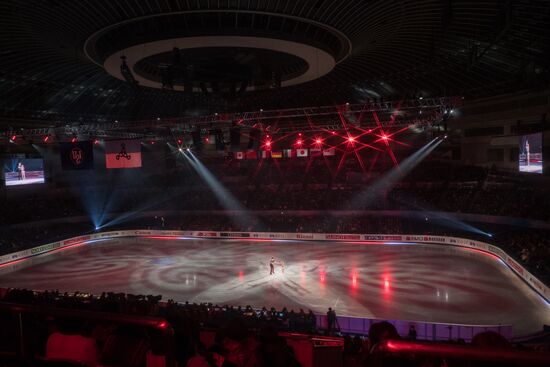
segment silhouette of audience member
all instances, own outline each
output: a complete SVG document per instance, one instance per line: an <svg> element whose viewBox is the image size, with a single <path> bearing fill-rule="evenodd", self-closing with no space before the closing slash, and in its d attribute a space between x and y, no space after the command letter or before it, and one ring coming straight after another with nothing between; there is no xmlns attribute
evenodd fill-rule
<svg viewBox="0 0 550 367"><path fill-rule="evenodd" d="M58 330L51 334L48 338L46 346L46 359L55 360L69 360L79 362L87 366L96 366L99 358L99 352L95 340L85 334L83 330L81 320L60 320L57 322Z"/></svg>

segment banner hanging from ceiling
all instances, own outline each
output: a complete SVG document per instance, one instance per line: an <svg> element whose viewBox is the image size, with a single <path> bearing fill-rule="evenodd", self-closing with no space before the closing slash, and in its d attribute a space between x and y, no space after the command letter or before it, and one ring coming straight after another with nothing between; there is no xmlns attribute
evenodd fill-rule
<svg viewBox="0 0 550 367"><path fill-rule="evenodd" d="M59 144L62 168L64 170L86 170L93 169L94 162L93 155L93 145L92 141L80 141L78 142L63 142Z"/></svg>
<svg viewBox="0 0 550 367"><path fill-rule="evenodd" d="M105 141L106 163L106 168L109 169L138 168L142 166L141 149L141 142L138 140L118 140L114 141Z"/></svg>

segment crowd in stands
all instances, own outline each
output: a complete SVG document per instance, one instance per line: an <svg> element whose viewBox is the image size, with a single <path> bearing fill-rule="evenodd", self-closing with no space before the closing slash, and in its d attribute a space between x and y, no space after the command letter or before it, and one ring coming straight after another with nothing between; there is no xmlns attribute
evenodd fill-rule
<svg viewBox="0 0 550 367"><path fill-rule="evenodd" d="M118 293L104 293L98 296L80 293L68 294L55 291L39 293L27 290L10 289L2 296L2 301L43 307L132 315L162 317L166 319L174 329L175 353L178 366L198 367L219 366L216 362L223 358L227 363L222 366L281 366L299 366L292 350L278 332L288 330L304 333L316 333L316 319L312 312L267 309L255 310L249 306L239 307L189 303L161 302L161 296L143 296ZM152 365L160 359L164 365L163 357L166 353L166 342L157 331L141 327L89 321L83 320L56 318L54 323L51 318L30 318L28 346L34 353L50 358L69 359L76 358L88 365L112 365L135 366ZM4 350L14 349L16 331L9 327L15 325L7 322L8 314L2 313L4 327L0 333L0 347ZM201 340L201 331L209 331L215 337L208 349ZM81 356L75 356L75 349L80 352ZM66 347L75 344L79 347L71 348Z"/></svg>
<svg viewBox="0 0 550 367"><path fill-rule="evenodd" d="M122 179L71 186L56 185L25 196L7 196L0 200L0 223L8 224L78 216L90 216L98 212L102 214L106 210L117 213L150 210L181 211L244 209L253 210L403 210L422 211L429 210L492 215L546 220L550 219L550 186L544 177L535 180L518 175L512 176L478 167L458 166L443 162L427 162L418 166L395 182L385 183L384 171L367 173L350 171L343 180L324 179L335 167L311 167L300 165L283 168L270 164L259 172L252 167L240 168L211 163L209 167L227 191L213 192L205 181L195 173L177 171L160 175L152 175L129 179ZM239 206L231 205L226 198L229 191ZM352 168L344 166L343 170Z"/></svg>
<svg viewBox="0 0 550 367"><path fill-rule="evenodd" d="M162 303L161 296L146 296L117 293L104 293L98 296L76 292L71 294L54 291L41 293L22 289L2 289L0 293L0 301L5 302L36 306L45 311L39 314L26 314L23 324L16 323L10 311L0 311L0 362L8 366L2 359L11 353L14 357L18 342L23 342L27 356L49 360L75 360L86 366L107 365L160 367L166 365L166 358L172 350L178 366L197 367L300 367L294 344L289 343L287 331L309 334L317 334L315 314L310 313L268 309L256 310L249 306L244 307L220 306L209 304L176 303L170 300ZM375 352L377 344L386 340L417 339L416 330L412 326L407 335L400 335L392 324L386 321L372 324L367 335L342 335L343 339L333 337L331 344L341 347L338 355L344 366L356 367L365 366L379 366ZM92 319L83 311L77 316L64 316L62 310L92 311L99 313L134 315L141 317L159 317L168 321L174 332L173 336L168 339L158 329L99 318ZM405 356L387 356L384 365L431 366L480 366L485 365L459 359L446 359L438 355L421 356L410 352ZM495 332L482 332L473 337L471 346L491 350L549 350L549 341L528 345L516 346ZM24 325L24 338L18 341L14 337L20 325ZM450 340L446 343L466 345L465 340Z"/></svg>

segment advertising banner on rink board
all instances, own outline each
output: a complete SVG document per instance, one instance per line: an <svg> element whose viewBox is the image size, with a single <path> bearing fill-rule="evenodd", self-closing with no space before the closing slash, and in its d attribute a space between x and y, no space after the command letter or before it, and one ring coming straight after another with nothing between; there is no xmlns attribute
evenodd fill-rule
<svg viewBox="0 0 550 367"><path fill-rule="evenodd" d="M118 140L114 141L105 141L106 163L106 168L109 169L138 168L142 166L141 151L141 142L138 140Z"/></svg>
<svg viewBox="0 0 550 367"><path fill-rule="evenodd" d="M60 151L62 167L63 170L86 170L93 169L94 160L93 159L93 145L92 141L80 141L75 143L69 142L64 142L60 143Z"/></svg>

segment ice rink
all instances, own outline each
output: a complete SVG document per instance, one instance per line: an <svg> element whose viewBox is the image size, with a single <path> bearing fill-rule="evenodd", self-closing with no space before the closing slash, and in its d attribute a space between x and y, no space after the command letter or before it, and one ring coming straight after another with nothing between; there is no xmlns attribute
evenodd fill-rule
<svg viewBox="0 0 550 367"><path fill-rule="evenodd" d="M164 299L225 304L312 310L324 314L328 306L335 308L338 315L465 324L513 324L516 336L540 330L543 324L550 324L550 306L497 258L474 250L438 245L404 244L374 244L278 241L255 241L140 238L122 238L95 242L40 256L0 268L0 287L20 287L38 290L84 291L98 294L105 290L138 294L162 294ZM285 263L284 274L278 265L275 275L269 275L269 260L271 256Z"/></svg>

